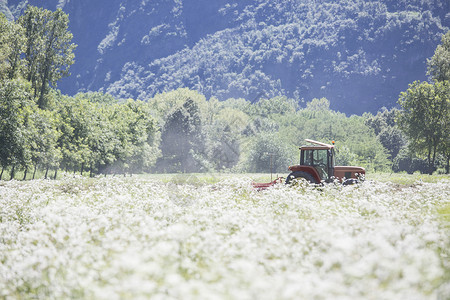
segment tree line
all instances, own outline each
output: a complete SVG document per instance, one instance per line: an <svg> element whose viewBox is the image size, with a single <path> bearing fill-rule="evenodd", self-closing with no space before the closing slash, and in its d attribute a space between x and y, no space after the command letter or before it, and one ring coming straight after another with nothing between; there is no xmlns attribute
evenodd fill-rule
<svg viewBox="0 0 450 300"><path fill-rule="evenodd" d="M315 99L300 106L298 101L285 97L261 98L256 102L231 98L222 102L213 97L209 99L199 92L183 88L156 95L145 102L131 99L123 100L98 92L80 93L74 96L63 95L56 88L57 81L66 75L74 60L72 38L67 28L67 16L60 10L52 12L30 6L22 17L11 23L0 14L0 180L6 171L12 179L19 170L23 179L36 177L37 172L41 172L43 177L56 177L59 170L89 175L150 172L269 172L286 172L288 166L298 162L298 148L306 137L326 142L335 140L338 153L338 165L362 165L370 171L418 171L431 173L438 168L449 173L449 74L450 32L444 36L434 55L428 62L430 82L414 82L399 98L400 109L383 109L375 115L368 113L349 116L330 109L330 102L325 98Z"/></svg>

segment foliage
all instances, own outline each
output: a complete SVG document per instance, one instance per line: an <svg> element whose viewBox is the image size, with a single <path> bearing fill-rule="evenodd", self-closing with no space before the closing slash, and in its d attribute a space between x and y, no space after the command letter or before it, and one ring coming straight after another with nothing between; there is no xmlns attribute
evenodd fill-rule
<svg viewBox="0 0 450 300"><path fill-rule="evenodd" d="M219 110L214 116L213 121L204 125L205 147L207 163L203 163L211 170L229 170L236 166L239 161L242 151L241 146L244 128L245 129L249 119L248 115L241 111L230 107L226 107Z"/></svg>
<svg viewBox="0 0 450 300"><path fill-rule="evenodd" d="M23 16L18 19L18 23L24 28L26 42L25 45L24 58L26 65L24 69L24 77L31 82L39 108L47 108L46 97L49 91L49 86L55 87L58 80L69 75L69 68L74 62L74 56L73 51L76 46L70 42L73 36L68 30L69 17L60 8L54 12L29 5Z"/></svg>
<svg viewBox="0 0 450 300"><path fill-rule="evenodd" d="M446 97L447 105L443 117L443 139L439 146L438 150L442 155L446 161L446 173L450 174L450 102L450 92L448 91L450 82L450 30L442 38L442 44L438 45L432 58L428 62L428 74L432 75L432 78L437 82L444 85L443 89L447 88L445 95L441 95L440 97Z"/></svg>
<svg viewBox="0 0 450 300"><path fill-rule="evenodd" d="M248 149L248 156L245 161L246 165L244 169L248 172L254 172L258 173L265 172L286 172L287 167L294 162L293 153L289 147L289 144L285 144L279 136L275 134L271 134L263 133L252 140Z"/></svg>
<svg viewBox="0 0 450 300"><path fill-rule="evenodd" d="M198 172L203 168L196 157L200 154L204 147L202 143L202 122L197 104L192 99L187 98L182 106L175 108L168 116L161 134L161 145L162 157L158 164L158 169L162 171L175 172Z"/></svg>
<svg viewBox="0 0 450 300"><path fill-rule="evenodd" d="M50 168L53 169L58 169L62 157L61 148L58 144L58 141L61 137L62 132L58 130L58 126L60 123L60 116L55 112L45 110L37 109L34 112L33 118L36 130L33 133L33 137L31 138L32 154L32 160L35 167L33 177L34 178L38 167L41 166L46 170L46 175ZM26 171L23 177L26 178Z"/></svg>
<svg viewBox="0 0 450 300"><path fill-rule="evenodd" d="M68 30L68 17L60 8L53 12L32 6L28 6L24 14L15 22L10 22L0 15L0 94L1 102L0 111L1 117L0 130L2 175L6 167L10 169L12 179L17 168L24 170L24 180L30 167L34 166L33 179L38 168L44 169L46 179L50 168L55 170L55 177L59 168L76 172L89 170L91 175L95 173L140 172L153 167L160 153L158 127L148 104L138 101L128 101L120 104L115 97L101 93L92 93L78 94L74 97L63 96L60 92L54 90L57 81L68 74L68 68L73 62L75 45L71 44L72 35Z"/></svg>
<svg viewBox="0 0 450 300"><path fill-rule="evenodd" d="M450 168L450 154L449 150L450 140L450 84L448 70L450 51L450 30L442 38L442 44L437 47L433 56L428 62L428 73L434 79L433 83L416 81L410 85L407 91L401 93L398 102L403 108L399 115L398 123L400 127L410 140L409 146L412 154L418 156L425 155L428 164L427 171L431 174L436 167L436 161L442 156L446 161L446 172L448 175ZM408 159L403 156L399 161L396 168L411 170L418 168L413 166L405 167L399 167L400 162L410 161L412 165L414 161L412 155Z"/></svg>
<svg viewBox="0 0 450 300"><path fill-rule="evenodd" d="M21 164L23 169L33 165L46 170L62 168L67 171L82 172L89 171L91 175L128 172L135 173L154 170L162 172L234 171L249 172L269 172L271 163L273 172L285 172L288 165L298 162L298 148L306 137L328 142L333 139L337 140L338 162L346 164L359 164L371 170L381 170L387 166L387 155L382 145L364 121L364 117L354 116L349 118L344 114L330 110L326 99L320 99L322 109L317 109L316 101L300 110L291 99L280 97L272 99L263 99L253 104L244 100L230 99L222 103L214 99L207 100L201 95L185 88L152 98L148 103L131 100L120 102L108 95L97 93L83 93L70 97L52 92L54 111L41 110L29 102L35 111L30 115L34 125L28 128L30 132L31 161ZM14 166L6 158L3 167ZM170 112L168 103L174 106Z"/></svg>
<svg viewBox="0 0 450 300"><path fill-rule="evenodd" d="M195 103L201 110L201 133L202 141L194 144L201 146L194 151L189 144L189 135L185 133L174 139L179 146L161 147L163 155L157 168L161 171L164 166L167 171L178 172L183 170L183 165L180 161L182 144L186 144L199 166L205 171L216 171L266 172L270 171L270 152L272 155L274 171L287 173L287 167L298 162L298 148L306 137L327 142L336 139L338 152L342 147L342 155L338 154L338 161L347 164L359 164L371 170L383 170L389 167L386 150L364 121L364 117L353 116L349 118L344 114L330 110L328 100L324 98L307 104L307 108L301 110L293 100L285 97L278 97L271 99L261 99L255 103L239 99L232 99L222 102L198 97ZM181 106L177 107L167 116L163 126L162 137L162 144L170 145L168 135L184 132L182 126L197 128L194 119L183 116ZM149 106L156 108L155 103L164 103L164 97L171 104L174 94L179 99L187 99L193 94L184 88L149 100ZM176 164L168 163L171 159L176 159ZM178 120L186 120L190 125Z"/></svg>
<svg viewBox="0 0 450 300"><path fill-rule="evenodd" d="M442 36L441 44L438 45L432 58L428 60L428 74L431 75L434 80L439 81L446 81L444 80L450 81L450 29L446 34Z"/></svg>
<svg viewBox="0 0 450 300"><path fill-rule="evenodd" d="M17 77L18 72L20 72L22 68L21 54L22 54L24 49L25 39L22 27L14 22L10 22L6 19L4 15L0 13L0 79L13 79Z"/></svg>
<svg viewBox="0 0 450 300"><path fill-rule="evenodd" d="M405 147L401 149L397 156L395 158L393 162L392 170L395 172L405 172L408 174L412 174L417 171L423 174L429 172L428 164L426 160L416 156L412 150Z"/></svg>
<svg viewBox="0 0 450 300"><path fill-rule="evenodd" d="M431 174L435 165L436 155L442 143L449 138L445 134L448 130L448 124L450 89L448 81L441 82L437 82L433 85L425 82L414 81L406 92L402 92L399 99L399 103L403 109L399 116L399 126L411 140L409 145L416 153L425 153L428 163L428 172Z"/></svg>
<svg viewBox="0 0 450 300"><path fill-rule="evenodd" d="M400 129L397 124L396 119L399 113L398 109L394 108L390 110L384 108L374 116L370 114L366 114L366 124L373 129L378 138L382 144L386 149L389 155L390 160L394 162L394 160L401 149L406 146L407 139L404 135Z"/></svg>
<svg viewBox="0 0 450 300"><path fill-rule="evenodd" d="M63 120L60 125L61 137L58 142L63 151L63 157L62 166L66 169L85 171L86 166L92 173L141 172L150 168L155 162L159 154L158 146L159 142L156 123L151 115L147 105L138 101L128 101L124 103L110 104L111 97L107 95L103 96L97 93L90 94L78 94L75 98L63 97L59 107L59 114Z"/></svg>
<svg viewBox="0 0 450 300"><path fill-rule="evenodd" d="M30 85L26 81L18 79L9 80L5 79L0 82L0 145L0 161L3 175L3 169L11 165L11 179L14 175L15 167L28 167L31 163L31 150L30 145L32 141L34 126L32 118L33 111L35 108L30 96Z"/></svg>

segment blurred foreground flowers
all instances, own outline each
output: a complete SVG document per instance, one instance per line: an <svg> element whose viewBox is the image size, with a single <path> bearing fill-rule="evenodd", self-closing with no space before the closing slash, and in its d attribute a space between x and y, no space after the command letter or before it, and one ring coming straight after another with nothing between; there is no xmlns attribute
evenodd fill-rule
<svg viewBox="0 0 450 300"><path fill-rule="evenodd" d="M177 184L175 194L182 202L174 201L174 184L151 179L139 178L67 178L56 181L0 182L0 298L45 299L77 298L100 299L132 299L141 298L164 299L333 299L447 299L449 295L449 223L438 214L438 210L449 205L450 181L445 180L435 183L418 183L410 186L368 181L363 184L348 187L332 186L320 188L278 186L262 192L253 191L249 180L240 178L224 180L216 184L189 183Z"/></svg>

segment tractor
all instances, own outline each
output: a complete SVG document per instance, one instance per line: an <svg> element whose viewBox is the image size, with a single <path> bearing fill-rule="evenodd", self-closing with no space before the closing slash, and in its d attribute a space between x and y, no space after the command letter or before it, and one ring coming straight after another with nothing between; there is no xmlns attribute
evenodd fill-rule
<svg viewBox="0 0 450 300"><path fill-rule="evenodd" d="M335 161L334 140L332 145L331 145L307 139L304 140L314 145L300 146L300 164L288 167L291 172L287 177L285 182L288 184L292 183L294 179L303 180L316 184L324 182L332 182L337 179L345 185L355 183L364 180L365 173L365 169L361 167L351 166L335 166Z"/></svg>
<svg viewBox="0 0 450 300"><path fill-rule="evenodd" d="M303 180L313 184L319 184L333 182L337 180L345 185L357 183L364 180L365 174L365 169L361 167L351 166L335 166L335 159L334 140L332 145L327 144L308 139L304 140L314 145L300 146L300 164L288 167L291 172L287 177L285 181L286 184L291 184L296 181ZM253 187L259 190L263 190L278 183L282 183L282 176L273 181L266 183L253 183Z"/></svg>

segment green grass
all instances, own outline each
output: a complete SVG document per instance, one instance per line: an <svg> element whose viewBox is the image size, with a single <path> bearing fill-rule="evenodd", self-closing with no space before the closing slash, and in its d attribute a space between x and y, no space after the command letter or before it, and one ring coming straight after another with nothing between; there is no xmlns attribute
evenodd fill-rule
<svg viewBox="0 0 450 300"><path fill-rule="evenodd" d="M438 212L441 217L444 221L448 223L448 226L450 226L450 204L448 204L443 207L439 209L438 208Z"/></svg>
<svg viewBox="0 0 450 300"><path fill-rule="evenodd" d="M366 173L366 179L375 181L384 182L390 182L402 185L410 185L419 182L435 183L445 179L450 179L450 175L447 174L439 175L417 174L419 173L412 174L400 173Z"/></svg>

